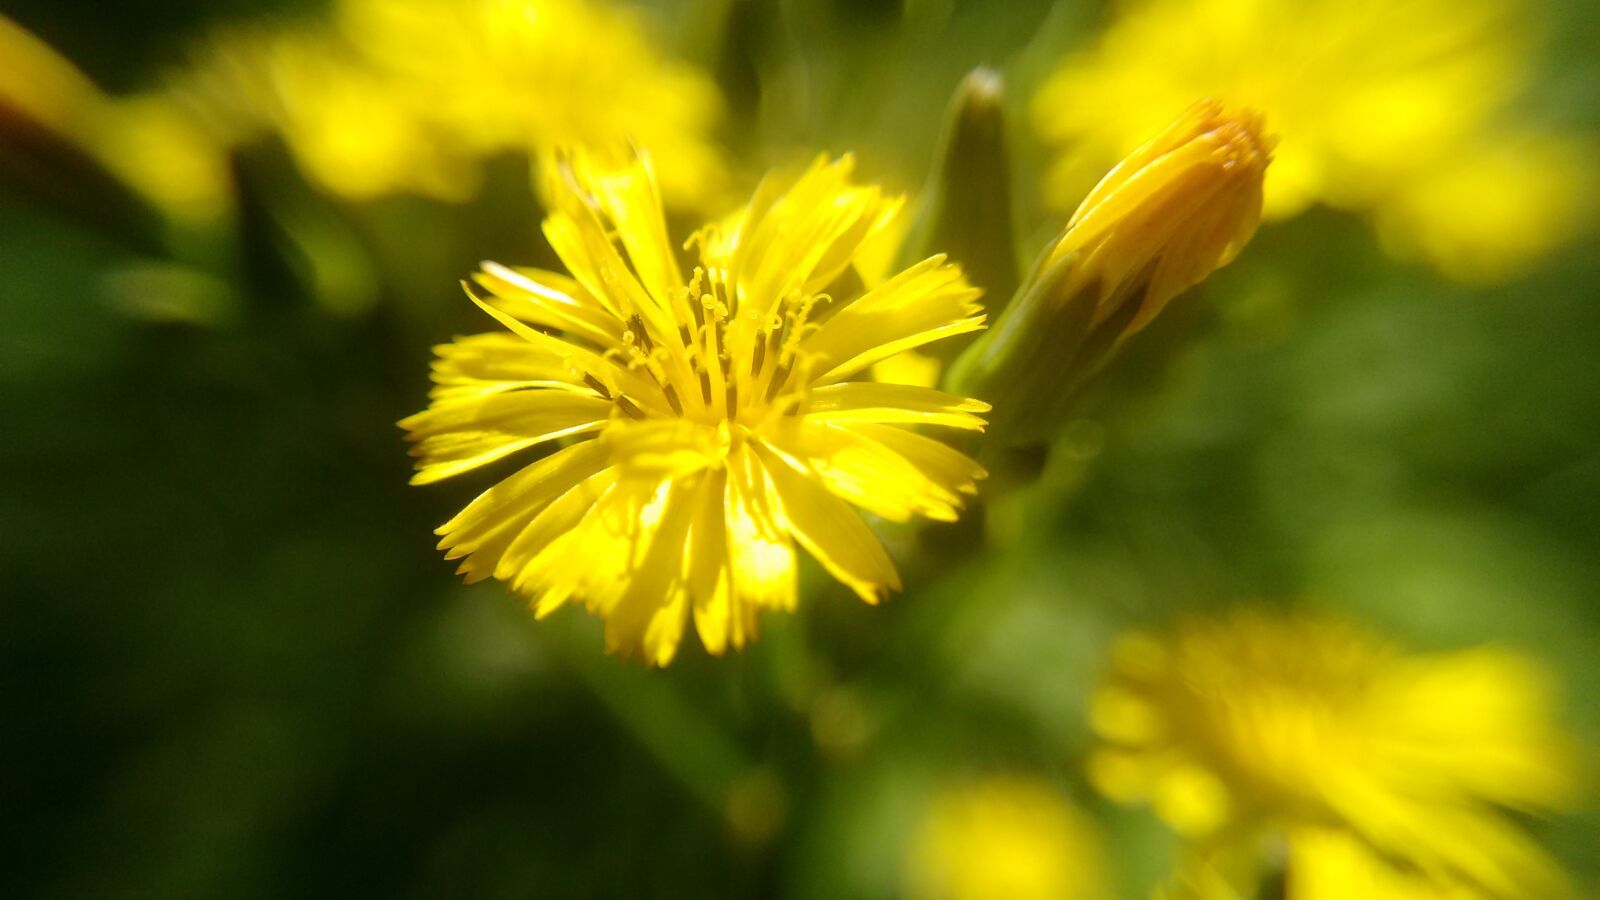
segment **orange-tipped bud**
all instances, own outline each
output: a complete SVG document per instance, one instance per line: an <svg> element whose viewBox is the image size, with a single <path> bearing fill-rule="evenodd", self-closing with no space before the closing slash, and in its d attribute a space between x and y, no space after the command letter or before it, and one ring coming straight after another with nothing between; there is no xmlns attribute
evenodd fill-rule
<svg viewBox="0 0 1600 900"><path fill-rule="evenodd" d="M1107 301L1132 293L1122 290L1132 279L1144 284L1143 290L1128 298L1140 305L1124 334L1132 334L1148 324L1168 301L1232 260L1253 235L1260 221L1263 179L1276 139L1263 133L1261 117L1252 111L1232 112L1213 99L1196 103L1161 134L1140 148L1105 176L1080 205L1051 253L1052 261L1074 253L1082 254L1077 269L1079 284L1097 283L1101 297L1093 320L1098 324L1116 311Z"/></svg>
<svg viewBox="0 0 1600 900"><path fill-rule="evenodd" d="M1151 322L1169 301L1233 259L1256 231L1261 212L1263 179L1275 140L1265 135L1256 113L1230 111L1214 100L1196 103L1161 134L1131 154L1093 189L993 327L954 365L950 385L969 395L996 400L995 433L1001 442L1030 443L1050 438L1079 387L1109 362L1125 340Z"/></svg>

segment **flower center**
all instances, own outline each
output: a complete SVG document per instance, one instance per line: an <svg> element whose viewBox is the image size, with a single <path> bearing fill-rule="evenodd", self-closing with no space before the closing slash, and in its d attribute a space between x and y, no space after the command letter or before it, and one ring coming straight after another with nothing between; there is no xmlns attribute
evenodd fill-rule
<svg viewBox="0 0 1600 900"><path fill-rule="evenodd" d="M621 350L615 352L630 371L656 384L671 415L728 435L762 427L778 416L798 414L804 400L810 367L801 348L813 307L827 296L795 292L764 311L739 302L725 268L697 265L690 281L673 299L675 331L652 325L636 312L628 319ZM611 393L591 378L585 382L615 403L620 412L634 420L663 417L621 393Z"/></svg>

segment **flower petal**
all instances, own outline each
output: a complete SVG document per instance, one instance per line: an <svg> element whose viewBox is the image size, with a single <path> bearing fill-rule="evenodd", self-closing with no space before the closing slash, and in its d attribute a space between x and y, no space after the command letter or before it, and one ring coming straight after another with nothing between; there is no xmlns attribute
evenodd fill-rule
<svg viewBox="0 0 1600 900"><path fill-rule="evenodd" d="M967 283L959 268L937 255L910 268L837 311L802 344L805 351L818 359L816 384L838 381L900 352L938 339L981 329L984 320L976 301L982 292Z"/></svg>
<svg viewBox="0 0 1600 900"><path fill-rule="evenodd" d="M496 573L497 577L524 559L529 559L514 574L513 589L534 599L536 615L545 616L571 599L581 599L590 610L603 617L613 609L627 588L643 546L641 539L653 531L656 519L645 515L654 506L658 485L618 479L609 470L578 486L542 513L508 551Z"/></svg>
<svg viewBox="0 0 1600 900"><path fill-rule="evenodd" d="M438 549L447 550L446 559L466 557L458 571L470 583L489 577L512 542L548 505L607 465L609 454L599 441L587 440L562 449L526 467L485 491L436 532L442 536Z"/></svg>
<svg viewBox="0 0 1600 900"><path fill-rule="evenodd" d="M648 160L634 156L626 166L598 164L591 156L574 157L573 163L585 169L581 180L594 190L594 197L626 249L628 258L644 287L663 305L670 303L673 296L683 285L674 247L668 235L661 198L648 169Z"/></svg>
<svg viewBox="0 0 1600 900"><path fill-rule="evenodd" d="M796 291L814 292L827 286L844 270L863 241L887 222L899 202L885 199L876 187L851 186L848 180L854 161L848 156L831 162L822 156L793 185L764 205L753 202L744 217L738 222L731 267L736 276L740 303L750 303L763 315L773 310L779 301ZM762 198L768 185L765 181L757 196Z"/></svg>
<svg viewBox="0 0 1600 900"><path fill-rule="evenodd" d="M597 397L564 390L535 389L493 394L475 401L439 403L399 423L410 432L407 439L417 442L411 454L420 457L419 470L412 480L412 484L426 484L459 474L545 441L601 428L609 416L612 404Z"/></svg>
<svg viewBox="0 0 1600 900"><path fill-rule="evenodd" d="M538 270L516 270L491 262L484 262L480 272L473 274L472 279L495 296L494 306L529 324L556 329L585 340L606 351L621 346L624 323L595 301L574 282L562 286L575 290L582 300L541 280L556 281L547 274L529 275Z"/></svg>
<svg viewBox="0 0 1600 900"><path fill-rule="evenodd" d="M738 628L739 618L734 614L730 567L728 557L725 515L726 471L720 468L707 472L698 486L693 519L690 525L687 548L688 578L696 629L706 650L713 655L722 655L731 639L736 649L743 647L744 633Z"/></svg>
<svg viewBox="0 0 1600 900"><path fill-rule="evenodd" d="M866 602L876 604L887 591L900 589L901 582L892 562L878 539L850 507L816 481L811 473L799 470L775 454L763 450L759 456L774 488L791 534L831 575L851 588Z"/></svg>
<svg viewBox="0 0 1600 900"><path fill-rule="evenodd" d="M976 414L990 411L987 403L917 386L864 382L849 382L820 387L811 392L805 420L827 424L850 423L906 424L929 424L981 431L986 423Z"/></svg>
<svg viewBox="0 0 1600 900"><path fill-rule="evenodd" d="M580 382L581 377L565 358L533 345L515 335L496 332L457 338L452 342L434 347L437 358L432 366L432 376L435 386L428 394L435 403L480 399L491 394L532 387L569 389L592 394L592 389Z"/></svg>
<svg viewBox="0 0 1600 900"><path fill-rule="evenodd" d="M638 653L650 665L664 666L670 663L680 642L688 616L689 591L686 548L689 529L694 518L699 476L690 479L665 482L657 488L652 504L658 508L638 518L639 528L633 542L634 562L628 574L625 588L610 609L598 609L606 619L605 635L607 650L628 658Z"/></svg>
<svg viewBox="0 0 1600 900"><path fill-rule="evenodd" d="M977 482L987 477L987 472L973 459L941 442L907 430L893 426L861 423L848 426L851 431L879 442L904 458L927 478L948 490L962 494L975 495L977 491Z"/></svg>
<svg viewBox="0 0 1600 900"><path fill-rule="evenodd" d="M774 609L793 610L796 601L794 549L789 535L782 525L783 513L777 502L772 484L754 451L747 446L730 456L728 463L725 520L728 559L734 588L735 605L748 604Z"/></svg>
<svg viewBox="0 0 1600 900"><path fill-rule="evenodd" d="M833 493L855 505L891 521L904 522L916 514L940 521L954 521L962 504L962 495L928 478L905 458L882 444L845 427L799 422L792 428L770 434L763 438L766 445L807 468Z"/></svg>
<svg viewBox="0 0 1600 900"><path fill-rule="evenodd" d="M552 545L564 540L576 541L575 532L594 506L612 490L617 480L616 469L602 469L574 485L544 507L517 535L501 555L493 573L496 578L508 582L514 590L539 601L535 612L544 616L565 601L567 595L556 592L560 597L547 596L551 585L544 571L535 565ZM551 561L558 561L558 555L551 555Z"/></svg>

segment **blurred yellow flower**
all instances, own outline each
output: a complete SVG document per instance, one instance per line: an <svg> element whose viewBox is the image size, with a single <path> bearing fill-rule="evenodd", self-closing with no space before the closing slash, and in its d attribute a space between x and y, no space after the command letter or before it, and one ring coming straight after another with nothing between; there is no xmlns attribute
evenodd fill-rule
<svg viewBox="0 0 1600 900"><path fill-rule="evenodd" d="M722 116L722 100L715 84L704 72L669 59L654 45L638 17L626 8L594 0L340 0L339 19L342 32L364 58L390 79L393 88L416 101L444 131L480 155L517 149L542 153L567 145L609 146L628 140L649 150L663 195L671 205L711 209L722 199L723 162L709 135Z"/></svg>
<svg viewBox="0 0 1600 900"><path fill-rule="evenodd" d="M89 78L47 44L11 20L0 15L0 118L20 117L42 127L91 155L97 162L168 213L184 219L208 219L223 213L229 205L230 178L222 150L175 105L152 93L116 100L104 94Z"/></svg>
<svg viewBox="0 0 1600 900"><path fill-rule="evenodd" d="M787 187L769 178L742 210L688 239L699 264L684 278L648 162L633 157L618 165L575 153L548 168L546 235L571 275L487 264L467 287L470 297L512 332L466 337L438 348L431 407L403 422L420 460L416 483L437 481L562 437L578 439L501 481L438 531L469 581L496 576L530 599L541 616L575 599L606 620L607 648L663 666L672 659L691 611L702 642L712 654L754 638L759 610L794 608L796 542L869 603L900 584L881 544L850 506L899 522L917 515L952 521L984 472L959 452L901 426L931 424L980 431L987 405L929 389L848 380L897 352L981 327L977 293L943 257L932 257L862 293L845 274L857 249L898 206L875 188L850 185L851 160L819 161Z"/></svg>
<svg viewBox="0 0 1600 900"><path fill-rule="evenodd" d="M1059 207L1074 204L1103 165L1125 153L1200 95L1256 109L1268 116L1283 139L1267 181L1266 213L1270 219L1294 215L1315 201L1372 214L1418 232L1413 240L1389 243L1393 249L1423 255L1449 275L1483 280L1510 277L1568 238L1587 210L1594 181L1582 158L1571 153L1503 154L1473 166L1474 149L1517 142L1502 121L1523 90L1531 56L1525 12L1519 0L1131 0L1093 46L1066 61L1035 97L1035 118L1044 137L1065 147L1049 178L1048 195ZM1444 208L1441 191L1450 190L1458 205L1482 191L1494 194L1493 213L1475 206L1466 217ZM1568 144L1568 138L1538 134L1536 144ZM1448 170L1448 186L1418 187ZM1569 189L1554 195L1541 189L1547 179Z"/></svg>
<svg viewBox="0 0 1600 900"><path fill-rule="evenodd" d="M1524 263L1545 253L1555 236L1577 233L1589 225L1596 193L1595 146L1562 135L1529 133L1500 135L1482 145L1462 150L1440 165L1400 186L1375 212L1380 237L1392 255L1429 258L1445 274L1460 281L1485 283L1505 280Z"/></svg>
<svg viewBox="0 0 1600 900"><path fill-rule="evenodd" d="M476 185L476 173L466 151L433 116L426 102L386 73L366 65L338 41L326 35L294 35L273 42L268 63L275 103L267 108L269 126L280 133L308 177L332 191L351 198L364 199L407 191L447 200L464 199Z"/></svg>
<svg viewBox="0 0 1600 900"><path fill-rule="evenodd" d="M1209 853L1231 854L1239 844L1271 833L1290 840L1288 864L1295 897L1380 896L1368 893L1331 894L1327 885L1311 885L1312 874L1326 869L1348 879L1409 880L1384 868L1412 870L1429 884L1496 898L1559 897L1564 881L1559 869L1502 810L1539 811L1571 804L1575 791L1569 746L1553 724L1552 689L1541 669L1522 657L1494 648L1412 656L1345 621L1317 614L1244 609L1217 618L1188 620L1166 635L1128 635L1114 647L1110 676L1094 698L1090 718L1104 745L1090 761L1090 778L1103 793L1122 802L1148 802L1169 825ZM1347 836L1372 849L1363 856L1337 855ZM1326 840L1307 829L1334 830ZM1370 873L1350 868L1370 862Z"/></svg>
<svg viewBox="0 0 1600 900"><path fill-rule="evenodd" d="M94 123L88 144L111 171L168 213L182 220L208 222L226 214L232 207L233 183L225 148L168 98L156 93L146 93L115 99L104 104Z"/></svg>
<svg viewBox="0 0 1600 900"><path fill-rule="evenodd" d="M1101 840L1092 821L1063 798L1058 788L1043 779L1026 776L992 776L972 783L946 789L932 800L910 845L906 868L906 896L915 900L1091 900L1108 896Z"/></svg>
<svg viewBox="0 0 1600 900"><path fill-rule="evenodd" d="M650 151L669 202L699 208L718 204L725 173L720 154L710 136L722 113L720 94L705 73L668 59L652 43L637 16L599 0L341 0L332 19L232 25L198 48L190 65L169 75L165 94L220 144L241 144L268 134L279 134L308 178L333 193L358 200L406 191L447 200L465 199L477 185L476 161L500 153L521 152L538 158L557 146L636 144Z"/></svg>
<svg viewBox="0 0 1600 900"><path fill-rule="evenodd" d="M42 40L6 16L0 14L0 105L56 131L69 132L76 130L84 119L93 115L95 106L102 100L99 90L84 74Z"/></svg>
<svg viewBox="0 0 1600 900"><path fill-rule="evenodd" d="M337 195L359 200L406 192L448 200L463 200L477 184L471 156L432 121L422 101L398 88L391 77L362 62L351 45L329 30L310 22L291 25L235 25L219 31L197 48L188 66L168 74L159 95L169 108L182 111L189 128L207 135L219 154L273 135L279 136L308 180Z"/></svg>
<svg viewBox="0 0 1600 900"><path fill-rule="evenodd" d="M1485 894L1463 883L1433 880L1415 871L1409 871L1390 864L1371 847L1349 833L1328 829L1301 829L1291 835L1288 842L1287 866L1294 873L1290 889L1290 900L1347 900L1351 898L1381 898L1385 900L1484 900ZM1535 886L1515 895L1520 898L1539 896Z"/></svg>

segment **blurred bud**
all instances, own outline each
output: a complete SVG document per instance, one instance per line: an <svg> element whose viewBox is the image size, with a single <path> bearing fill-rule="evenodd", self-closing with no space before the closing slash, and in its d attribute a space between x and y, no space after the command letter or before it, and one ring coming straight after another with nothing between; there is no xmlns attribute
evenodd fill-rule
<svg viewBox="0 0 1600 900"><path fill-rule="evenodd" d="M226 327L240 319L241 308L240 299L226 282L198 269L178 263L156 260L146 260L112 268L102 279L103 292L110 305L131 318L152 323L204 327Z"/></svg>
<svg viewBox="0 0 1600 900"><path fill-rule="evenodd" d="M990 432L1002 443L1023 444L1048 440L1062 421L1081 386L1106 365L1127 339L1150 323L1171 299L1232 260L1253 234L1260 219L1263 178L1273 144L1254 113L1230 111L1210 100L1197 103L1163 132L1108 173L1083 202L1060 237L1046 251L993 328L960 357L950 374L950 388L966 395L997 401Z"/></svg>
<svg viewBox="0 0 1600 900"><path fill-rule="evenodd" d="M858 691L845 686L840 686L821 692L811 708L811 731L816 744L825 755L836 760L850 758L857 755L868 742L877 726L872 710Z"/></svg>
<svg viewBox="0 0 1600 900"><path fill-rule="evenodd" d="M986 308L993 317L1015 290L1017 278L1010 198L1010 173L1005 128L1003 81L997 72L980 66L965 77L951 99L931 174L920 199L917 217L901 246L899 259L891 271L900 271L936 253L944 253L961 265L970 282L984 290ZM952 354L963 345L959 342L944 342L951 345L944 353Z"/></svg>
<svg viewBox="0 0 1600 900"><path fill-rule="evenodd" d="M742 847L756 849L767 846L781 832L788 817L789 807L789 794L777 773L765 766L754 768L739 777L730 788L725 802L724 813L730 836Z"/></svg>

